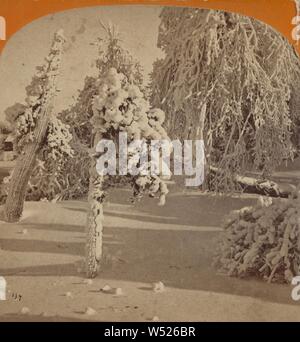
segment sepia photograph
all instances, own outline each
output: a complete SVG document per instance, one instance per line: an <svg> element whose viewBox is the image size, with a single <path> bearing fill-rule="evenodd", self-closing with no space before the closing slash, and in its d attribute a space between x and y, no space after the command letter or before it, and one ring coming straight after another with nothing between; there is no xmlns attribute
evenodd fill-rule
<svg viewBox="0 0 300 342"><path fill-rule="evenodd" d="M250 16L222 10L158 5L116 5L78 8L53 13L30 22L9 39L0 56L0 322L300 322L300 67L299 50L280 32L270 25ZM105 336L122 336L122 332L112 328ZM300 4L294 0L300 23ZM133 329L131 338L135 339L137 333Z"/></svg>

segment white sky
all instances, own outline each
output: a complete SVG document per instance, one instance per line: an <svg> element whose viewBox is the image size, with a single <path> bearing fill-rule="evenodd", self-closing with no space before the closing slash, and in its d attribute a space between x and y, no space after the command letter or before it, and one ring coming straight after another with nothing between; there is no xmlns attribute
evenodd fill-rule
<svg viewBox="0 0 300 342"><path fill-rule="evenodd" d="M85 76L94 74L93 62L97 55L96 47L89 45L103 32L98 22L99 18L104 24L111 22L117 25L122 36L124 45L141 63L144 68L146 76L152 69L152 63L158 58L162 56L162 52L156 47L159 21L160 6L113 6L105 7L101 6L90 8L67 11L48 16L37 20L29 24L16 34L9 40L0 57L0 120L4 119L4 110L18 101L23 103L25 98L25 88L30 82L35 72L35 67L42 64L49 51L51 40L55 31L62 28L68 41L62 64L62 71L59 82L59 87L62 91L55 100L55 108L57 112L68 107L72 102L72 97L77 95L77 90L82 88Z"/></svg>

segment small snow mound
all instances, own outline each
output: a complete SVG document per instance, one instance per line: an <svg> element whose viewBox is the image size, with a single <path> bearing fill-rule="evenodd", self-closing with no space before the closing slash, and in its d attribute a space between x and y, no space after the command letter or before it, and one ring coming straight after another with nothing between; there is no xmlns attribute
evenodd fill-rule
<svg viewBox="0 0 300 342"><path fill-rule="evenodd" d="M21 310L21 314L24 315L28 315L30 313L30 309L27 307L23 307Z"/></svg>
<svg viewBox="0 0 300 342"><path fill-rule="evenodd" d="M101 290L101 292L108 293L112 293L113 289L108 285L105 285Z"/></svg>
<svg viewBox="0 0 300 342"><path fill-rule="evenodd" d="M164 292L165 290L165 285L160 281L156 283L153 283L152 287L154 292L157 293Z"/></svg>
<svg viewBox="0 0 300 342"><path fill-rule="evenodd" d="M124 294L122 288L116 288L115 291L115 295L118 296L123 296Z"/></svg>
<svg viewBox="0 0 300 342"><path fill-rule="evenodd" d="M89 316L92 316L97 314L97 311L90 307L89 307L85 310L85 314Z"/></svg>

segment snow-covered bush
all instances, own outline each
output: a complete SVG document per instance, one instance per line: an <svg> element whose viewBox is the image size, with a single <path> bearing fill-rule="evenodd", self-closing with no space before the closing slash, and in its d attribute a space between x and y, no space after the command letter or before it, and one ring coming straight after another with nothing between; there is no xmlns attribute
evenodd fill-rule
<svg viewBox="0 0 300 342"><path fill-rule="evenodd" d="M54 116L52 115L48 124L48 129L45 143L39 154L37 161L28 185L27 200L35 200L46 199L50 200L57 199L65 199L65 191L67 191L68 184L63 183L68 179L70 172L67 171L65 160L73 157L74 152L71 146L72 136L70 132L70 127Z"/></svg>
<svg viewBox="0 0 300 342"><path fill-rule="evenodd" d="M293 277L300 274L300 185L289 199L276 199L272 201L270 198L260 198L257 205L232 212L227 219L224 225L225 231L219 246L218 253L215 262L215 266L221 271L226 273L227 275L240 277L255 276L268 280L270 282L290 282Z"/></svg>
<svg viewBox="0 0 300 342"><path fill-rule="evenodd" d="M9 134L12 132L12 128L9 122L5 121L0 121L0 153L4 148L4 143Z"/></svg>

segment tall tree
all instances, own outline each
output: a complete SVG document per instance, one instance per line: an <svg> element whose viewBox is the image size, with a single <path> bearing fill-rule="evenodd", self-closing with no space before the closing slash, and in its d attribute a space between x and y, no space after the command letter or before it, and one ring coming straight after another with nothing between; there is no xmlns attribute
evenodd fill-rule
<svg viewBox="0 0 300 342"><path fill-rule="evenodd" d="M201 108L205 105L207 109L204 133L206 144L208 166L215 166L218 172L207 179L211 188L222 191L236 188L236 175L243 175L248 170L259 171L263 177L269 175L282 161L294 157L296 147L292 138L296 122L299 118L299 110L291 113L290 106L293 85L299 84L300 66L299 59L291 45L280 35L271 28L253 19L236 14L198 9L180 8L164 8L160 16L161 22L159 30L158 45L165 53L165 57L155 62L152 77L152 104L164 110L167 116L167 125L172 138L177 137L185 138L189 136L195 138L200 121Z"/></svg>
<svg viewBox="0 0 300 342"><path fill-rule="evenodd" d="M142 81L139 66L130 55L128 51L123 49L113 27L108 27L106 31L107 35L105 40L99 40L99 58L97 62L99 70L99 77L95 85L96 93L90 98L92 113L89 121L92 128L91 138L92 143L90 155L91 156L88 200L89 204L87 223L86 268L87 277L95 277L101 261L102 253L103 209L103 203L106 195L106 191L111 185L120 181L124 182L124 178L133 187L135 196L139 196L144 192L149 192L152 197L158 193L160 197L160 204L164 204L166 195L168 191L166 184L158 176L143 176L139 175L133 176L127 171L123 176L119 177L112 175L107 175L96 169L98 153L95 146L102 138L111 140L118 146L119 132L126 132L128 136L126 144L141 138L148 146L151 139L168 138L162 126L164 119L164 114L161 110L151 109L149 104L140 88ZM129 160L129 164L137 168L140 160L135 160L133 155ZM150 160L147 167L150 168Z"/></svg>
<svg viewBox="0 0 300 342"><path fill-rule="evenodd" d="M9 183L9 188L4 210L4 218L9 222L14 222L19 220L22 214L27 189L29 180L33 172L37 159L39 153L47 141L51 139L51 135L47 135L53 126L51 118L53 99L57 91L56 83L59 72L65 39L62 31L58 31L54 36L50 52L43 66L37 68L38 72L33 78L31 84L27 88L27 96L26 100L27 104L22 112L18 114L16 122L16 138L17 142L16 146L20 153Z"/></svg>

